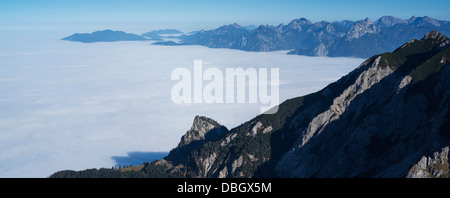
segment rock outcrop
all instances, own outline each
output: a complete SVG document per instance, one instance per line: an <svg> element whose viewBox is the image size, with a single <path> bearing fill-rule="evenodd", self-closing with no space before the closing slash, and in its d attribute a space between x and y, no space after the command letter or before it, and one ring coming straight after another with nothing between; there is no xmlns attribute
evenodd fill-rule
<svg viewBox="0 0 450 198"><path fill-rule="evenodd" d="M407 178L429 178L444 177L446 178L450 177L449 165L448 158L449 151L449 147L448 146L441 149L441 152L435 152L432 157L428 157L422 156L422 157L419 162L413 166L410 170L407 175Z"/></svg>
<svg viewBox="0 0 450 198"><path fill-rule="evenodd" d="M193 155L207 143L212 141L216 141L221 138L222 138L228 133L228 129L214 120L203 116L195 116L191 129L187 131L185 135L183 135L180 142L177 147L170 151L169 155L163 159L156 162L157 164L166 168L170 173L189 174L190 177L207 177L209 173L217 169L212 170L218 156L218 153L213 151L207 155L198 156L195 159L187 158L186 157Z"/></svg>
<svg viewBox="0 0 450 198"><path fill-rule="evenodd" d="M186 134L182 136L181 140L178 146L178 147L182 147L191 143L194 141L201 142L206 140L210 140L220 136L227 132L227 129L223 126L216 122L216 121L206 117L202 116L196 116L194 119L193 124L190 130L186 132Z"/></svg>

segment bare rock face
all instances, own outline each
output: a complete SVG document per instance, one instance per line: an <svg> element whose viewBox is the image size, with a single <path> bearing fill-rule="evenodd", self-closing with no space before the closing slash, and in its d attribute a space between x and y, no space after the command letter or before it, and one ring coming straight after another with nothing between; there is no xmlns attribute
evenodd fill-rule
<svg viewBox="0 0 450 198"><path fill-rule="evenodd" d="M211 169L217 157L217 154L215 153L213 153L205 159L201 158L199 160L200 166L204 168L202 171L203 171L203 176L201 177L206 177L209 172Z"/></svg>
<svg viewBox="0 0 450 198"><path fill-rule="evenodd" d="M320 110L320 105L314 106L302 111L290 121L291 130L295 130L298 137L296 142L291 150L284 154L275 167L276 175L282 177L437 177L446 177L448 173L448 146L450 142L450 105L449 101L450 95L450 67L446 61L450 54L450 50L446 44L450 40L437 32L430 32L421 40L417 40L388 55L375 56L340 81L353 81L341 92L337 92L328 88L324 89L336 96L326 110ZM311 112L322 112L317 114L309 121L302 119ZM435 148L443 148L441 152L437 152L431 157L425 157ZM396 67L389 66L397 60L407 60ZM412 53L404 59L402 54ZM428 48L422 47L428 44ZM354 80L349 77L355 76Z"/></svg>
<svg viewBox="0 0 450 198"><path fill-rule="evenodd" d="M186 134L182 137L180 142L178 146L181 147L185 145L187 145L194 141L202 141L208 139L212 139L221 135L226 132L227 132L226 128L221 125L214 120L203 116L195 116L193 124L190 130L186 132Z"/></svg>
<svg viewBox="0 0 450 198"><path fill-rule="evenodd" d="M195 158L186 158L199 150L206 142L224 139L228 129L212 119L202 116L195 116L192 126L182 137L180 142L177 147L172 150L167 157L159 161L156 165L164 166L166 170L172 174L176 173L185 175L189 173L189 177L207 177L210 172L217 171L212 167L215 163L219 153L213 152L201 156L197 156ZM193 167L195 167L196 171L192 171ZM228 139L233 138L228 135ZM161 165L161 161L165 162Z"/></svg>
<svg viewBox="0 0 450 198"><path fill-rule="evenodd" d="M446 37L437 31L432 31L428 33L424 36L423 40L424 39L428 39L430 38L432 39L436 39L440 42L448 40L447 39L447 37Z"/></svg>
<svg viewBox="0 0 450 198"><path fill-rule="evenodd" d="M378 57L365 71L360 74L354 84L350 85L339 97L335 98L333 103L328 110L318 115L311 121L309 125L305 130L300 132L302 136L301 142L297 143L299 147L304 145L314 136L320 133L327 125L335 120L339 119L342 114L344 113L355 97L362 93L381 80L385 77L389 75L393 72L388 66L384 68L379 66L379 64L381 57Z"/></svg>
<svg viewBox="0 0 450 198"><path fill-rule="evenodd" d="M360 22L355 23L351 28L347 34L346 39L347 40L357 39L367 34L376 34L380 32L380 29L368 18L366 18L366 19Z"/></svg>
<svg viewBox="0 0 450 198"><path fill-rule="evenodd" d="M419 162L412 167L408 173L407 178L431 178L442 177L446 178L450 177L449 165L448 158L449 150L449 146L442 148L440 152L435 152L432 157L430 157L422 156L422 157Z"/></svg>

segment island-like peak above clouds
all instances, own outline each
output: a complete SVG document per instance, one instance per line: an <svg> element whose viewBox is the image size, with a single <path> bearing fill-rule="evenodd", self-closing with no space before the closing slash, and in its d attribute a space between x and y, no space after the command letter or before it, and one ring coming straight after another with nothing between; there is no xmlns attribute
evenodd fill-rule
<svg viewBox="0 0 450 198"><path fill-rule="evenodd" d="M150 32L148 32L148 33L153 34L159 34L157 35L164 34L183 34L183 32L179 30L175 29L162 29L160 30L154 30ZM146 33L144 33L143 35L148 34Z"/></svg>
<svg viewBox="0 0 450 198"><path fill-rule="evenodd" d="M143 36L148 39L156 41L164 41L164 38L175 38L178 36L172 36L175 35L184 35L184 33L178 30L174 29L164 29L160 30L155 30L145 33L144 33L140 36ZM167 36L168 35L170 36Z"/></svg>
<svg viewBox="0 0 450 198"><path fill-rule="evenodd" d="M148 40L147 38L135 34L123 32L124 31L115 31L108 29L106 30L100 31L96 31L92 33L77 33L62 39L63 40L73 41L86 43L103 42L127 41L143 41Z"/></svg>

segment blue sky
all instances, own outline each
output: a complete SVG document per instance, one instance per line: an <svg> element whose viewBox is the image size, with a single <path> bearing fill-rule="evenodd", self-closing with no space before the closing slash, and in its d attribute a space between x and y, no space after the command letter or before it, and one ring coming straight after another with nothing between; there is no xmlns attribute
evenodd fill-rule
<svg viewBox="0 0 450 198"><path fill-rule="evenodd" d="M256 24L272 24L287 23L296 18L305 17L314 22L323 20L332 21L347 19L352 20L360 20L369 17L373 20L385 15L390 15L402 18L408 18L412 16L428 16L443 20L450 20L450 3L446 0L373 0L369 1L353 0L315 0L311 1L295 0L228 0L224 1L210 0L161 0L157 1L145 0L29 0L0 0L0 25L5 26L11 25L15 26L63 24L67 25L76 24L133 22L168 23L197 26L204 24L226 24L236 22L243 25Z"/></svg>

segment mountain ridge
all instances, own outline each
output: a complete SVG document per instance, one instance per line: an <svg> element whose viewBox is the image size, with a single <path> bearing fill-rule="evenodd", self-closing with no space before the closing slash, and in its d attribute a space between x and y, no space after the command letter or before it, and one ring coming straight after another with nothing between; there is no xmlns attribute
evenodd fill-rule
<svg viewBox="0 0 450 198"><path fill-rule="evenodd" d="M446 36L450 35L450 22L431 18L427 16L421 17L412 16L408 19L402 19L391 16L382 16L374 22L368 18L358 21L351 21L347 20L331 22L326 21L312 22L305 18L294 19L286 25L282 23L278 25L264 25L244 27L236 23L225 25L213 30L202 30L186 34L174 29L156 30L139 35L110 30L98 31L88 34L75 34L61 39L86 43L143 40L152 40L154 45L176 46L181 45L200 45L212 48L225 48L249 51L268 51L289 50L288 54L314 56L347 57L367 58L388 51L393 51L400 45L412 39L418 39L428 32L435 30ZM169 33L177 35L162 36ZM175 41L169 39L177 39Z"/></svg>
<svg viewBox="0 0 450 198"><path fill-rule="evenodd" d="M239 26L242 31L238 31L231 29L225 29L226 25L214 30L203 31L190 35L182 37L181 42L176 45L201 45L213 48L228 48L249 51L262 51L291 50L289 54L305 55L312 56L329 56L333 57L338 56L366 58L388 51L393 51L398 46L412 39L418 39L426 33L434 30L438 30L445 35L450 35L450 26L448 22L431 18L427 16L423 17L412 17L406 20L390 16L384 16L373 22L368 18L360 21L348 21L332 22L322 21L314 23L305 18L294 19L288 25L280 24L276 26L272 25L261 25L252 30L248 30L237 24L230 24L235 26ZM165 43L155 43L161 45L165 45Z"/></svg>
<svg viewBox="0 0 450 198"><path fill-rule="evenodd" d="M160 35L169 34L184 34L180 31L175 29L168 29L156 30L138 35L139 34L128 33L121 31L114 31L110 29L105 30L97 31L90 33L76 33L62 39L61 40L73 41L78 42L86 43L105 42L129 41L151 41L149 40L156 41L164 41L165 37Z"/></svg>
<svg viewBox="0 0 450 198"><path fill-rule="evenodd" d="M450 40L436 30L428 33L419 40L415 39L402 45L394 51L373 56L365 61L357 68L337 81L314 93L287 100L280 104L278 113L268 115L262 114L230 130L225 128L212 119L197 116L192 127L181 140L179 146L173 149L164 159L145 164L141 171L121 172L119 177L296 177L445 177L449 177L448 149L450 142L450 66ZM74 177L86 175L86 172L59 171L50 177ZM184 138L194 135L199 140L198 144L184 143ZM222 130L207 140L200 134L206 134L218 128ZM196 135L191 131L205 131ZM119 173L110 170L112 175ZM94 176L100 176L97 171Z"/></svg>
<svg viewBox="0 0 450 198"><path fill-rule="evenodd" d="M61 40L75 41L85 43L106 42L127 41L143 41L148 40L147 38L134 34L121 31L115 31L108 29L101 31L96 31L92 33L77 33L67 37L66 37Z"/></svg>

